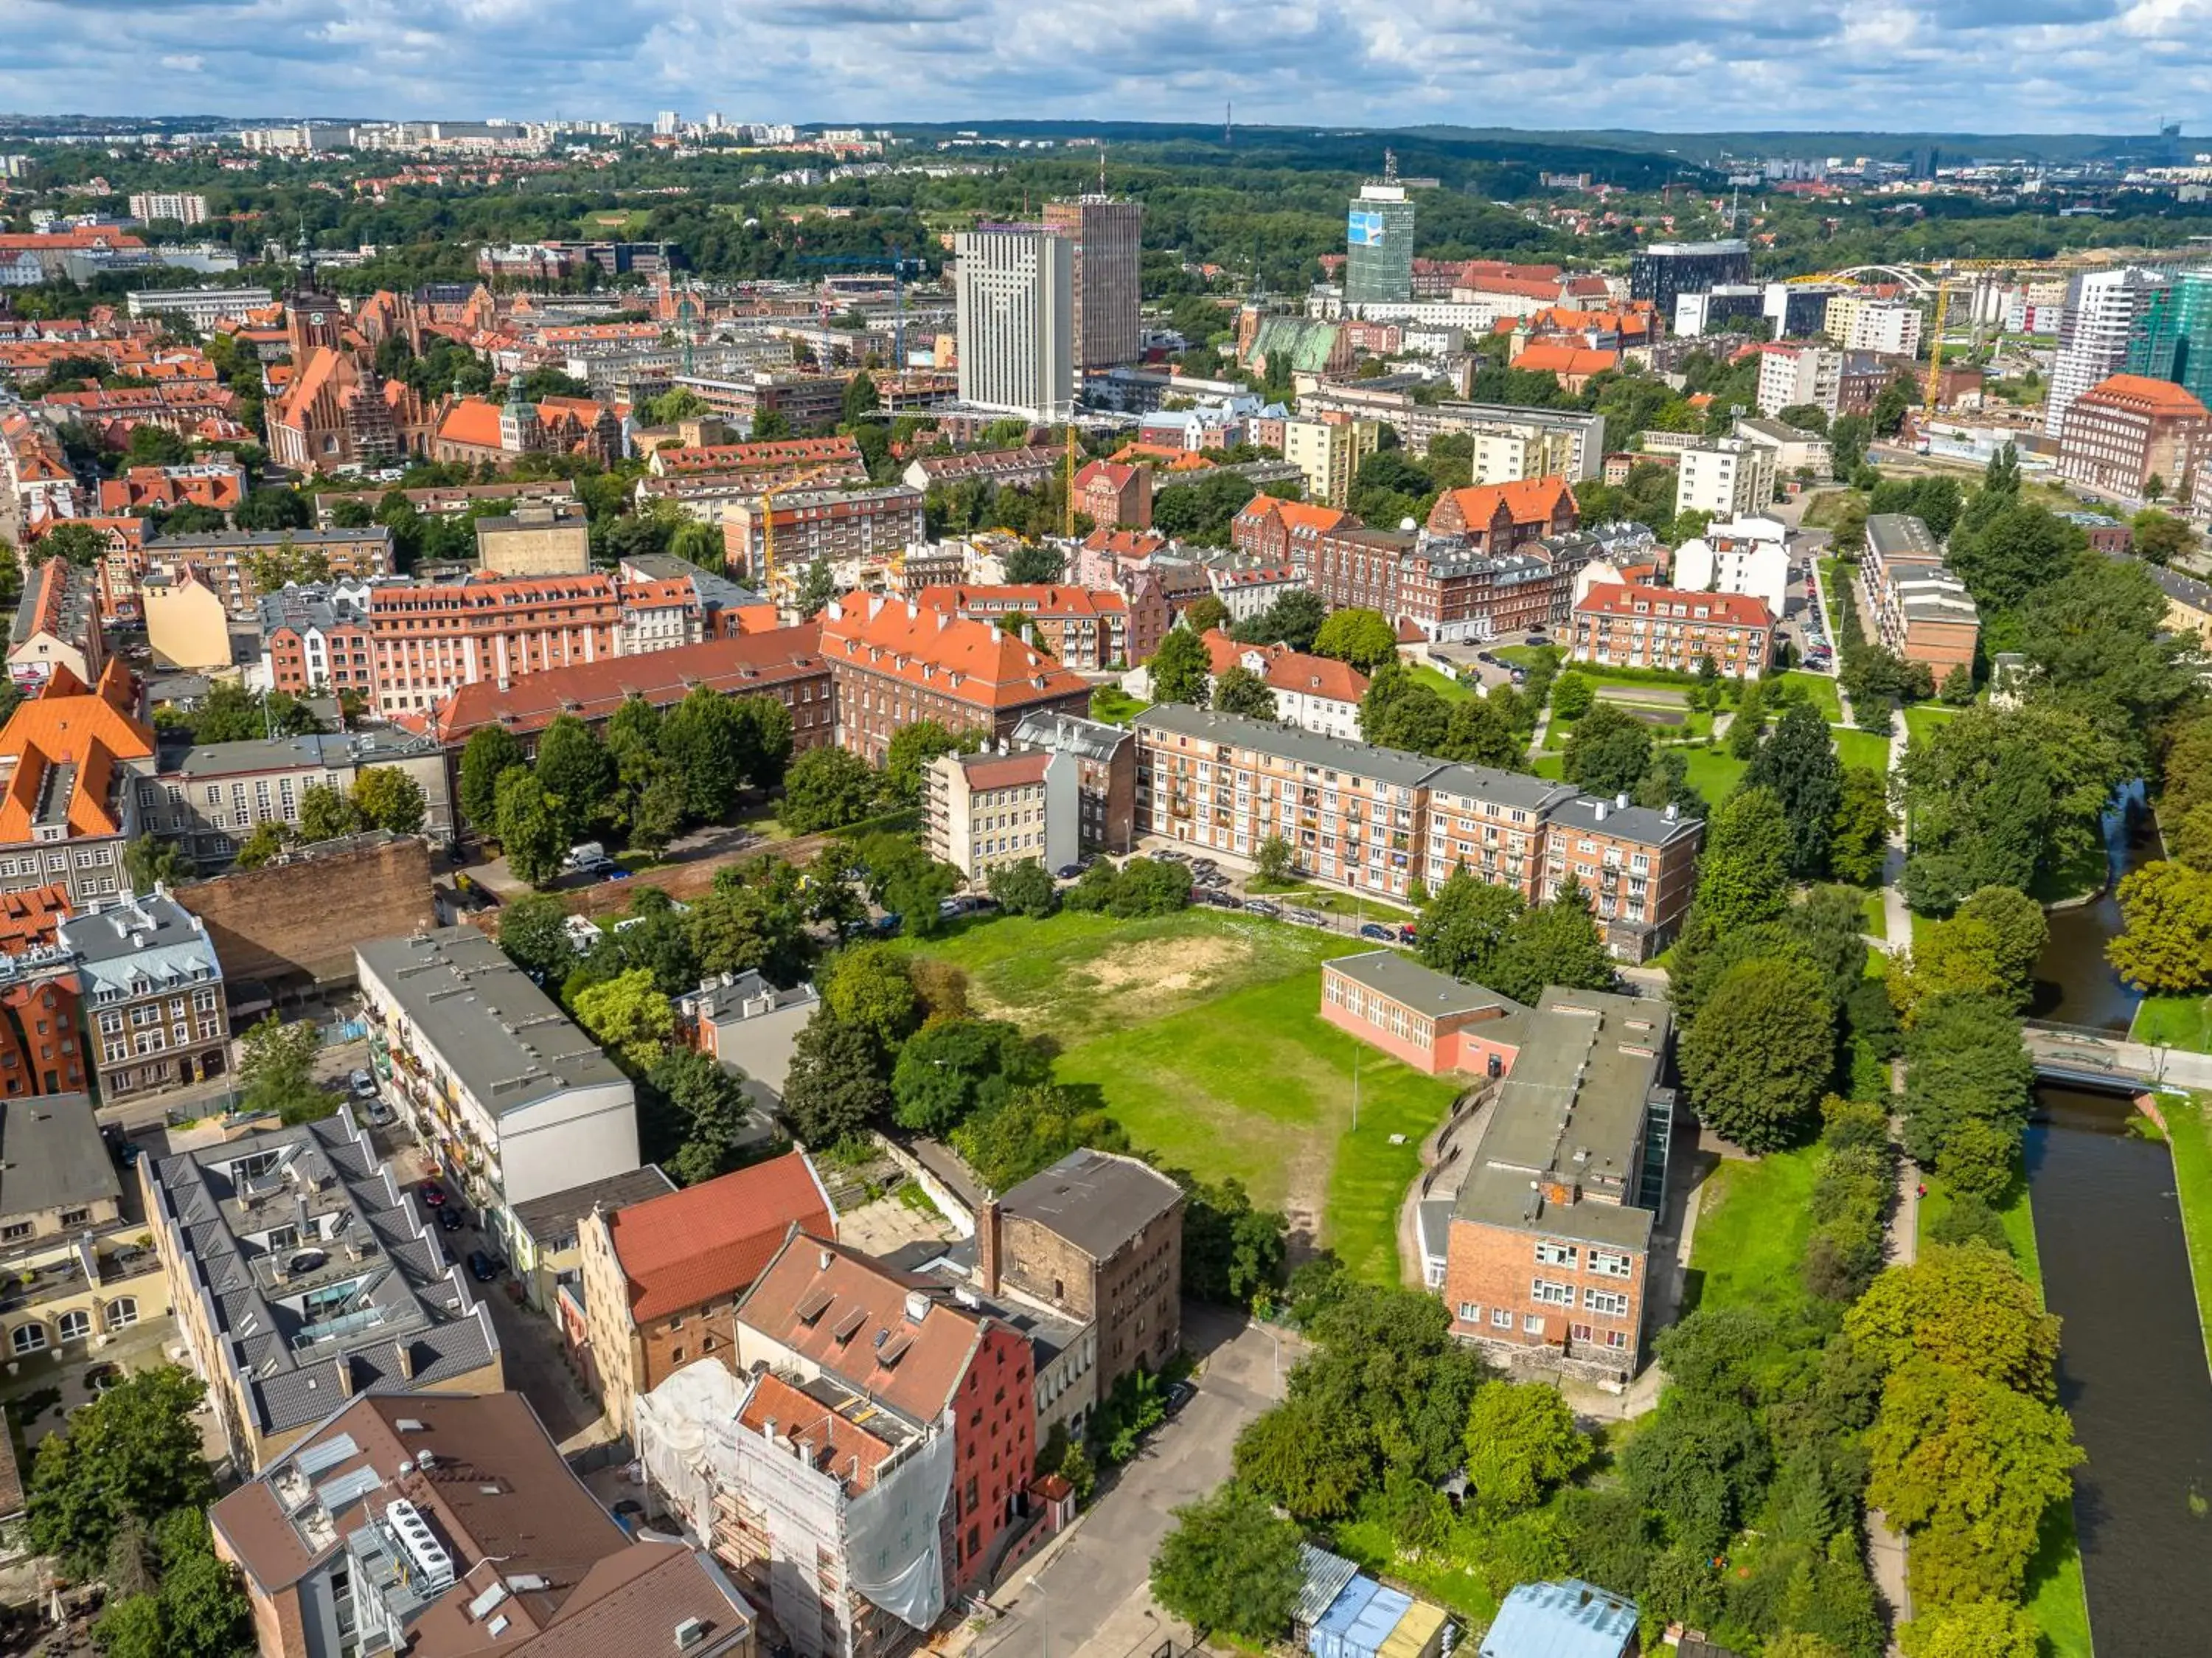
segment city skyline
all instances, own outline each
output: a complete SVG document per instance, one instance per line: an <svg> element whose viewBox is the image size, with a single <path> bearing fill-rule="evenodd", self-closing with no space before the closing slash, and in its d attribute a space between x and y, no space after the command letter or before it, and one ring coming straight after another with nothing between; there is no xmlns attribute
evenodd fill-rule
<svg viewBox="0 0 2212 1658"><path fill-rule="evenodd" d="M1080 0L1040 12L1001 0L710 4L684 0L665 5L418 0L203 0L176 9L125 0L15 0L10 69L0 74L0 107L28 114L137 115L149 110L257 119L325 112L395 117L650 119L656 108L720 109L733 119L820 121L866 109L867 123L1048 117L1211 121L1229 101L1253 124L1325 120L1385 127L1436 123L1545 131L1610 126L1654 131L1710 131L1717 107L1731 107L1737 126L1795 131L1858 128L1874 110L1899 131L1958 125L1958 86L1974 86L1973 125L1985 132L2148 132L2160 119L2191 121L2212 64L2203 0L2027 0L2024 6L1820 5L1788 18L1703 0L1635 16L1637 56L1564 43L1552 10L1518 0L1476 13L1443 0L1303 0L1280 8L1179 3L1137 11ZM1510 101L1472 99L1469 88L1511 87ZM1599 107L1589 96L1601 70L1612 97Z"/></svg>

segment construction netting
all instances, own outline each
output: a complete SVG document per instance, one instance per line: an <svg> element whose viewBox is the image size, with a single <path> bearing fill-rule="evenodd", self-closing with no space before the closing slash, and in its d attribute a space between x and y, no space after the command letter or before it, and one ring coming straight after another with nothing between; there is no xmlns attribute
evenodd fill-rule
<svg viewBox="0 0 2212 1658"><path fill-rule="evenodd" d="M646 1474L667 1506L702 1545L714 1542L717 1493L724 1494L764 1535L772 1612L787 1631L817 1621L817 1564L825 1556L842 1560L846 1582L868 1601L920 1631L933 1627L946 1605L939 1522L951 1489L954 1464L951 1435L921 1431L878 1466L866 1488L852 1495L836 1468L820 1469L794 1457L787 1445L740 1426L740 1416L754 1379L735 1375L714 1360L702 1360L681 1369L635 1403L634 1441ZM776 1606L788 1594L806 1605Z"/></svg>

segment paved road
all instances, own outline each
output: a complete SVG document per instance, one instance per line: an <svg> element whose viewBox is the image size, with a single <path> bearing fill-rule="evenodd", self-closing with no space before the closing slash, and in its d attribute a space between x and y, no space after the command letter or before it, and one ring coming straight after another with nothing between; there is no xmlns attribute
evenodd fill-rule
<svg viewBox="0 0 2212 1658"><path fill-rule="evenodd" d="M1172 1523L1170 1510L1216 1488L1229 1474L1231 1447L1238 1430L1272 1403L1277 1388L1274 1341L1280 1341L1282 1370L1292 1363L1294 1338L1218 1309L1186 1306L1185 1339L1194 1350L1209 1350L1196 1394L1178 1417L1163 1426L1079 1522L1077 1530L1033 1571L1013 1580L993 1599L1006 1615L978 1636L971 1652L1004 1658L1123 1658L1152 1652L1171 1634L1181 1647L1190 1632L1152 1603L1146 1584L1151 1556Z"/></svg>

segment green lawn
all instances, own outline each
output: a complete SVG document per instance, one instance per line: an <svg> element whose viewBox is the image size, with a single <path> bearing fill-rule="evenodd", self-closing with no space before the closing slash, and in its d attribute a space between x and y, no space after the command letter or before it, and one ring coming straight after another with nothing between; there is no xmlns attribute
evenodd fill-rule
<svg viewBox="0 0 2212 1658"><path fill-rule="evenodd" d="M2024 1175L2017 1179L1995 1208L2010 1249L2027 1277L2040 1289L2041 1282L2039 1251L2033 1228L2032 1205ZM1941 1179L1931 1173L1923 1176L1928 1192L1920 1203L1917 1236L1925 1243L1935 1224L1951 1208L1952 1198Z"/></svg>
<svg viewBox="0 0 2212 1658"><path fill-rule="evenodd" d="M1698 745L1684 750L1687 780L1711 804L1716 807L1735 789L1747 768L1747 763L1735 759L1723 747L1708 748Z"/></svg>
<svg viewBox="0 0 2212 1658"><path fill-rule="evenodd" d="M1547 648L1518 644L1494 648L1492 652L1498 661L1504 665L1526 670L1533 667L1544 657Z"/></svg>
<svg viewBox="0 0 2212 1658"><path fill-rule="evenodd" d="M1496 1617L1499 1604L1479 1574L1437 1549L1412 1555L1399 1547L1388 1524L1380 1520L1357 1520L1337 1525L1331 1536L1332 1548L1364 1570L1401 1583L1466 1619L1471 1628L1484 1628Z"/></svg>
<svg viewBox="0 0 2212 1658"><path fill-rule="evenodd" d="M1815 706L1819 707L1832 724L1840 722L1842 717L1840 698L1836 680L1832 676L1802 671L1788 671L1778 677L1782 686L1801 688L1809 694Z"/></svg>
<svg viewBox="0 0 2212 1658"><path fill-rule="evenodd" d="M2198 1052L2212 1052L2212 998L2187 996L2148 996L2139 1003L2130 1034L2136 1042Z"/></svg>
<svg viewBox="0 0 2212 1658"><path fill-rule="evenodd" d="M1738 1305L1780 1306L1794 1302L1802 1295L1798 1273L1812 1227L1809 1200L1820 1148L1814 1145L1751 1161L1727 1160L1711 1175L1702 1193L1682 1312Z"/></svg>
<svg viewBox="0 0 2212 1658"><path fill-rule="evenodd" d="M1917 741L1929 738L1938 727L1956 717L1958 710L1934 704L1919 704L1906 707L1903 712L1909 737Z"/></svg>
<svg viewBox="0 0 2212 1658"><path fill-rule="evenodd" d="M1115 686L1102 686L1093 692L1091 704L1091 716L1099 722L1126 726L1137 716L1151 705L1146 700L1134 697Z"/></svg>
<svg viewBox="0 0 2212 1658"><path fill-rule="evenodd" d="M1294 879L1272 881L1262 876L1255 876L1246 882L1246 891L1272 896L1280 895L1291 904L1334 915L1394 923L1415 919L1413 911L1341 892L1320 888Z"/></svg>
<svg viewBox="0 0 2212 1658"><path fill-rule="evenodd" d="M1863 909L1865 918L1865 932L1872 937L1887 940L1886 906L1881 891L1878 889L1863 894ZM1869 955L1869 968L1871 972L1879 964Z"/></svg>
<svg viewBox="0 0 2212 1658"><path fill-rule="evenodd" d="M1358 949L1355 942L1256 918L1195 911L1136 923L1066 912L1042 921L1003 917L919 948L966 966L977 1011L1013 1018L1062 1045L1056 1072L1062 1082L1091 1090L1139 1146L1206 1178L1238 1177L1261 1204L1286 1205L1357 1273L1375 1282L1398 1282L1395 1225L1398 1204L1418 1171L1419 1142L1439 1123L1462 1083L1421 1075L1322 1023L1317 1015L1320 961ZM1356 1076L1359 1125L1352 1128Z"/></svg>
<svg viewBox="0 0 2212 1658"><path fill-rule="evenodd" d="M1832 727L1838 756L1844 765L1866 768L1885 774L1888 769L1889 740L1876 734L1839 725Z"/></svg>
<svg viewBox="0 0 2212 1658"><path fill-rule="evenodd" d="M2207 1096L2199 1094L2185 1100L2161 1094L2158 1104L2168 1127L2167 1141L2173 1162L2185 1228L2198 1301L2201 1328L2207 1332L2208 1361L2212 1361L2212 1112L2207 1112Z"/></svg>
<svg viewBox="0 0 2212 1658"><path fill-rule="evenodd" d="M1538 753L1531 763L1533 772L1538 777L1554 781L1563 780L1564 755L1552 751Z"/></svg>
<svg viewBox="0 0 2212 1658"><path fill-rule="evenodd" d="M1414 680L1436 692L1447 701L1473 700L1476 693L1457 680L1429 665L1419 664L1413 667L1412 673Z"/></svg>

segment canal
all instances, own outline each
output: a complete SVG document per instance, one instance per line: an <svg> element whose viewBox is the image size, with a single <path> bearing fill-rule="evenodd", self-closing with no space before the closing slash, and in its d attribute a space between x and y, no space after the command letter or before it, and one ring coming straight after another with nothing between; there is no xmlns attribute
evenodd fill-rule
<svg viewBox="0 0 2212 1658"><path fill-rule="evenodd" d="M2212 1499L2212 1387L2169 1155L2165 1146L2127 1131L2133 1105L2126 1094L2042 1084L2024 1149L2046 1303L2063 1321L2057 1387L2088 1460L2076 1471L2074 1510L2098 1658L2149 1658L2212 1649L2212 1515L2197 1510ZM2111 881L2096 902L2050 913L2050 939L2038 967L2033 1017L2124 1033L2140 999L2108 966L2103 948L2121 925L2113 889L2123 875L2160 854L2156 829L2137 784L2105 822Z"/></svg>

